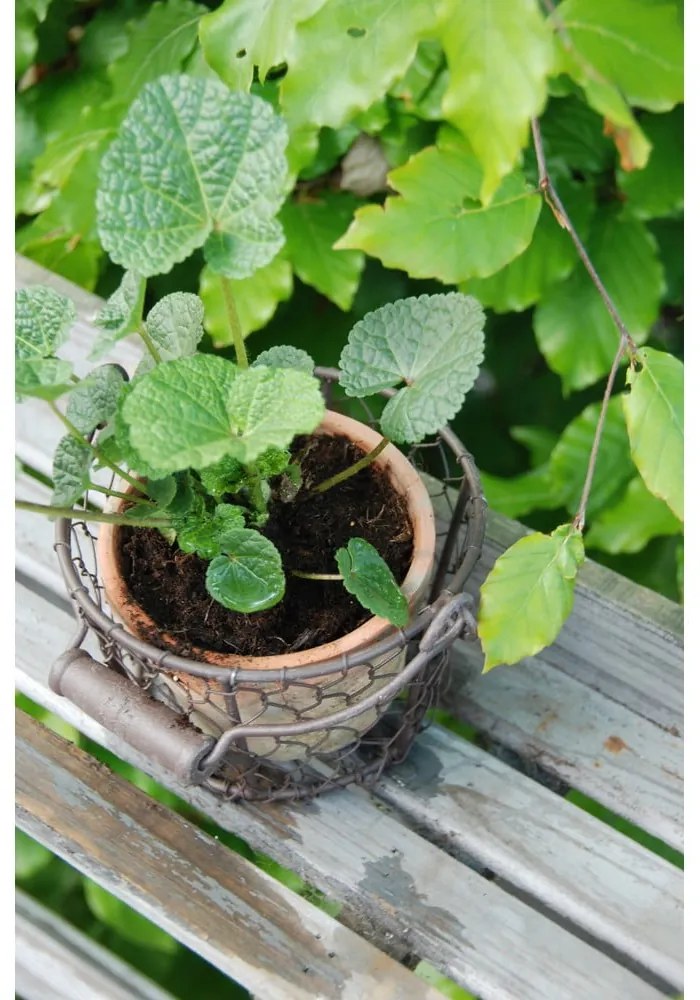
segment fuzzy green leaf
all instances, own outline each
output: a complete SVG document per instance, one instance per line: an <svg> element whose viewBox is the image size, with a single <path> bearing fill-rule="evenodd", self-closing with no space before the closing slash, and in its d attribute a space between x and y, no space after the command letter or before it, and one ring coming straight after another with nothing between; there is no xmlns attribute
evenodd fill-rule
<svg viewBox="0 0 700 1000"><path fill-rule="evenodd" d="M212 516L194 516L186 517L184 526L178 529L177 538L181 550L186 553L195 553L204 559L211 559L222 551L223 545L227 544L229 533L245 527L244 508L229 504L218 504Z"/></svg>
<svg viewBox="0 0 700 1000"><path fill-rule="evenodd" d="M564 505L572 515L576 512L582 493L588 461L601 408L601 403L594 403L585 408L564 430L553 450L549 462L553 491L561 497ZM590 517L594 517L619 495L627 482L635 475L635 469L630 454L628 437L623 414L622 396L615 396L610 401L602 434L587 510Z"/></svg>
<svg viewBox="0 0 700 1000"><path fill-rule="evenodd" d="M290 368L305 372L310 375L314 373L315 362L306 351L287 345L278 345L261 352L252 363L252 367L261 366L276 368Z"/></svg>
<svg viewBox="0 0 700 1000"><path fill-rule="evenodd" d="M575 576L584 559L583 539L566 523L547 536L538 532L521 538L498 558L481 589L481 603L478 618L478 632L485 654L484 672L500 664L512 664L537 653L554 641L573 606Z"/></svg>
<svg viewBox="0 0 700 1000"><path fill-rule="evenodd" d="M242 279L271 261L283 243L282 228L274 217L284 200L287 171L284 149L287 141L286 127L267 102L248 94L232 93L216 81L184 76L166 76L146 86L132 105L115 140L102 160L97 201L100 239L114 261L147 276L166 272L201 246L214 272Z"/></svg>
<svg viewBox="0 0 700 1000"><path fill-rule="evenodd" d="M162 362L193 355L204 333L203 325L204 309L201 299L192 293L175 292L166 296L154 305L148 314L146 321L146 329L158 352Z"/></svg>
<svg viewBox="0 0 700 1000"><path fill-rule="evenodd" d="M34 286L20 289L15 294L15 357L19 359L38 359L51 357L65 341L76 318L76 310L74 305L69 299L50 288L42 286Z"/></svg>
<svg viewBox="0 0 700 1000"><path fill-rule="evenodd" d="M105 364L94 370L74 388L68 401L66 416L82 434L89 434L102 424L106 424L116 411L125 382L125 372L120 366L113 364Z"/></svg>
<svg viewBox="0 0 700 1000"><path fill-rule="evenodd" d="M287 201L280 216L285 232L287 252L297 275L344 310L350 309L366 259L360 251L334 249L334 244L343 234L351 223L354 211L361 203L350 194L339 192L327 192L317 197Z"/></svg>
<svg viewBox="0 0 700 1000"><path fill-rule="evenodd" d="M684 365L670 354L650 348L639 350L637 365L631 364L627 373L627 384L631 389L623 397L623 407L630 441L632 456L645 484L652 494L662 498L682 522L684 514L683 477L684 443L683 418L684 388Z"/></svg>
<svg viewBox="0 0 700 1000"><path fill-rule="evenodd" d="M641 552L653 537L682 534L683 526L664 501L652 495L637 475L630 481L624 494L615 505L604 510L594 522L586 535L586 545L590 548L597 548L613 554Z"/></svg>
<svg viewBox="0 0 700 1000"><path fill-rule="evenodd" d="M249 90L253 78L254 66L258 67L259 78L263 81L270 69L284 62L288 56L296 25L312 16L326 0L226 0L217 9L202 19L199 31L202 48L207 61L229 87L234 90Z"/></svg>
<svg viewBox="0 0 700 1000"><path fill-rule="evenodd" d="M361 605L374 614L389 621L398 628L408 625L409 609L407 599L400 589L389 567L374 547L362 538L351 538L345 547L336 551L336 561L346 589L357 598Z"/></svg>
<svg viewBox="0 0 700 1000"><path fill-rule="evenodd" d="M617 348L619 333L583 264L579 262L567 282L553 286L545 292L535 311L534 328L537 342L550 367L561 376L565 392L590 386L608 372ZM657 315L663 286L663 273L653 238L640 221L619 216L615 210L601 211L592 224L587 247L591 259L629 331L637 342L644 342Z"/></svg>
<svg viewBox="0 0 700 1000"><path fill-rule="evenodd" d="M227 454L215 463L198 471L200 479L205 490L216 499L221 499L225 494L237 492L244 480L245 474L244 465Z"/></svg>
<svg viewBox="0 0 700 1000"><path fill-rule="evenodd" d="M619 189L627 199L628 209L639 219L650 219L681 212L683 205L684 190L683 153L683 109L679 107L665 115L646 115L640 120L653 146L649 160L644 170L631 172L619 170L617 180Z"/></svg>
<svg viewBox="0 0 700 1000"><path fill-rule="evenodd" d="M15 392L18 397L34 397L53 401L71 390L75 387L71 381L72 367L70 363L64 360L55 358L31 358L29 359L17 359L15 365Z"/></svg>
<svg viewBox="0 0 700 1000"><path fill-rule="evenodd" d="M487 208L479 202L483 173L475 156L453 138L443 138L437 147L427 147L389 175L388 181L400 196L387 198L383 206L369 205L359 209L351 226L335 246L341 249L359 249L380 259L385 267L402 269L414 278L436 278L449 284L494 274L527 248L541 209L541 200L518 171L506 177Z"/></svg>
<svg viewBox="0 0 700 1000"><path fill-rule="evenodd" d="M89 485L90 479L90 470L93 458L93 452L87 444L83 444L71 435L66 435L60 440L54 453L52 475L54 486L52 497L52 504L59 507L70 506L82 497Z"/></svg>
<svg viewBox="0 0 700 1000"><path fill-rule="evenodd" d="M547 96L546 78L553 66L554 52L551 29L546 23L536 0L511 0L507 4L484 0L472 0L467 5L458 0L451 0L441 33L450 73L450 82L443 99L443 112L446 119L459 128L468 139L483 168L480 199L488 204L504 178L517 163L522 147L527 143L531 118L542 112Z"/></svg>
<svg viewBox="0 0 700 1000"><path fill-rule="evenodd" d="M109 298L105 305L95 318L95 325L101 330L89 356L91 360L96 360L103 356L116 342L137 329L141 321L146 285L146 280L132 271L125 271L119 286Z"/></svg>
<svg viewBox="0 0 700 1000"><path fill-rule="evenodd" d="M243 336L264 327L274 314L279 303L290 298L293 290L293 274L290 262L280 253L268 264L247 278L229 281L233 295ZM200 275L199 293L204 304L205 312L204 326L218 348L234 343L222 288L221 278L208 267L204 267Z"/></svg>
<svg viewBox="0 0 700 1000"><path fill-rule="evenodd" d="M256 531L244 528L229 532L226 538L226 553L215 557L209 565L206 575L206 589L211 596L226 608L247 614L264 610L273 606L281 600L285 591L285 579L280 554L272 542Z"/></svg>
<svg viewBox="0 0 700 1000"><path fill-rule="evenodd" d="M382 432L396 442L416 442L438 430L455 415L476 378L484 353L484 312L474 298L453 292L444 294L406 298L386 305L368 314L353 327L340 359L341 385L350 396L366 396L400 384L404 387L387 404L381 419Z"/></svg>

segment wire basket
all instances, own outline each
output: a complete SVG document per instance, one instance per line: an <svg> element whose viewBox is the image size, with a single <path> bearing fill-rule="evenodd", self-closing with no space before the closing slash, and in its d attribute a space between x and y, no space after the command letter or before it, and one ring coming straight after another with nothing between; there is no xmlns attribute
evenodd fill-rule
<svg viewBox="0 0 700 1000"><path fill-rule="evenodd" d="M55 547L66 586L80 624L77 636L52 667L50 685L130 744L186 782L199 784L229 800L307 799L335 787L375 781L387 767L404 760L442 686L450 647L458 636L475 636L475 624L464 585L482 551L486 506L474 460L447 426L431 440L411 448L406 457L422 475L435 509L439 555L426 606L418 610L405 629L393 628L384 638L353 653L301 667L270 669L232 669L176 655L132 635L106 609L95 551L95 537L85 521L58 520ZM378 416L364 400L349 400L338 393L336 369L317 368L329 409L340 410L376 428ZM80 648L90 632L98 642L101 663Z"/></svg>

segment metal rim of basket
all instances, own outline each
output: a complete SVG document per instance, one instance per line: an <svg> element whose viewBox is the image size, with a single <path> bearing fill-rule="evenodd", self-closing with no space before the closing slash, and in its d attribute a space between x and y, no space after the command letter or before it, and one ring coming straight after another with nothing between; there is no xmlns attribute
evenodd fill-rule
<svg viewBox="0 0 700 1000"><path fill-rule="evenodd" d="M296 680L311 680L336 671L348 672L367 663L368 659L385 656L401 649L424 632L444 605L445 593L452 595L460 593L481 553L485 531L486 507L479 475L471 455L449 426L444 426L437 435L450 451L462 474L457 498L434 578L428 605L419 612L404 629L396 628L385 638L352 653L326 659L308 666L275 669L231 668L212 664L166 651L133 635L103 611L88 591L76 565L72 542L72 519L57 520L54 546L67 590L85 624L94 626L112 641L132 654L149 660L156 669L171 673L187 673L194 676L226 683L284 683L292 674ZM466 537L462 543L464 553L458 566L448 579L451 556L466 518ZM340 374L337 369L317 367L314 372L327 383L337 382ZM397 390L384 390L381 394L390 398Z"/></svg>

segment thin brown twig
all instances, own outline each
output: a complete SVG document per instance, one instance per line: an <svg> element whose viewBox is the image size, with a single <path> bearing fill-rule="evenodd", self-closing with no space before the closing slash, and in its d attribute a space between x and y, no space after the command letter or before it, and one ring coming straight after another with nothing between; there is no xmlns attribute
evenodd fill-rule
<svg viewBox="0 0 700 1000"><path fill-rule="evenodd" d="M579 532L583 531L587 504L589 499L606 416L617 372L623 356L627 350L632 361L637 354L637 346L630 334L592 262L550 178L547 168L538 118L531 121L531 126L539 176L539 188L560 225L568 231L580 258L591 278L620 334L618 348L610 370L595 431L579 505L572 523L572 529Z"/></svg>

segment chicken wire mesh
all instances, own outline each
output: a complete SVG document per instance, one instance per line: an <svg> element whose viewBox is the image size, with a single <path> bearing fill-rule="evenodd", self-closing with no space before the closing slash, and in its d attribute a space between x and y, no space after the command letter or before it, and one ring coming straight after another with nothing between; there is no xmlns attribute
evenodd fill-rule
<svg viewBox="0 0 700 1000"><path fill-rule="evenodd" d="M177 655L130 634L107 608L97 563L95 534L85 521L58 521L55 548L80 627L70 649L56 662L51 684L111 728L118 724L126 741L219 796L235 801L307 798L350 783L372 783L389 766L403 760L438 696L445 676L450 646L459 635L475 636L475 625L463 587L482 550L486 507L474 461L454 433L446 427L432 439L411 448L406 456L421 474L435 510L438 557L427 602L404 629L393 629L382 639L358 651L304 667L257 670L222 667ZM318 368L328 406L376 428L380 408L339 394L336 370ZM79 650L89 633L98 645L97 661Z"/></svg>

